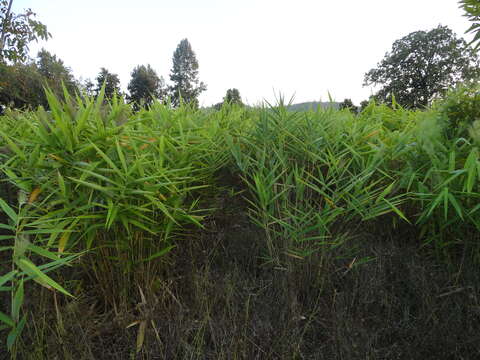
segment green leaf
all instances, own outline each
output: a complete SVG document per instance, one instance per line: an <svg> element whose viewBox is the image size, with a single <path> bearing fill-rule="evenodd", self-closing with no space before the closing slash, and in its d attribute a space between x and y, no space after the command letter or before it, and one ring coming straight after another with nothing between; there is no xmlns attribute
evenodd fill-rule
<svg viewBox="0 0 480 360"><path fill-rule="evenodd" d="M0 277L0 286L2 286L9 281L15 277L15 276L18 272L17 270L13 270L8 273Z"/></svg>
<svg viewBox="0 0 480 360"><path fill-rule="evenodd" d="M27 248L28 249L39 255L50 259L55 261L61 259L53 253L41 247L31 244L29 244Z"/></svg>
<svg viewBox="0 0 480 360"><path fill-rule="evenodd" d="M15 322L18 322L21 306L23 305L24 295L24 289L23 280L24 279L20 280L19 284L15 292L12 303L12 316Z"/></svg>
<svg viewBox="0 0 480 360"><path fill-rule="evenodd" d="M376 199L375 203L379 203L382 200L392 191L393 187L395 184L395 182L393 182L388 186L387 186L377 198L377 201Z"/></svg>
<svg viewBox="0 0 480 360"><path fill-rule="evenodd" d="M446 188L444 188L444 194L443 198L444 206L444 215L446 221L448 217L448 207L449 191L448 187Z"/></svg>
<svg viewBox="0 0 480 360"><path fill-rule="evenodd" d="M67 178L77 183L102 192L109 194L111 194L111 190L114 188L108 187L104 187L100 185L93 183L70 177Z"/></svg>
<svg viewBox="0 0 480 360"><path fill-rule="evenodd" d="M450 193L448 194L448 198L450 202L453 206L457 213L459 217L463 220L463 213L460 205L454 196Z"/></svg>
<svg viewBox="0 0 480 360"><path fill-rule="evenodd" d="M477 168L478 152L476 148L474 148L470 153L467 158L464 165L464 169L467 170L467 178L464 189L465 190L469 192L472 192L475 182L477 174Z"/></svg>
<svg viewBox="0 0 480 360"><path fill-rule="evenodd" d="M10 327L14 327L15 326L15 322L7 315L2 312L0 312L0 321L4 323Z"/></svg>
<svg viewBox="0 0 480 360"><path fill-rule="evenodd" d="M8 225L6 224L1 224L0 222L0 229L10 230L11 231L15 231L15 226Z"/></svg>
<svg viewBox="0 0 480 360"><path fill-rule="evenodd" d="M147 227L147 226L140 222L135 219L129 218L128 220L128 224L129 223L147 232L155 235L156 233L155 231Z"/></svg>
<svg viewBox="0 0 480 360"><path fill-rule="evenodd" d="M148 262L154 259L162 256L166 254L176 247L173 245L171 245L157 252L145 259L140 260L139 262Z"/></svg>
<svg viewBox="0 0 480 360"><path fill-rule="evenodd" d="M12 329L7 337L7 347L10 351L11 350L16 340L19 336L23 330L24 326L26 322L26 314L19 323Z"/></svg>
<svg viewBox="0 0 480 360"><path fill-rule="evenodd" d="M57 175L57 176L59 187L63 196L66 198L67 196L67 192L65 184L64 179L60 172L58 170Z"/></svg>
<svg viewBox="0 0 480 360"><path fill-rule="evenodd" d="M25 161L27 160L24 152L20 150L20 149L10 138L10 137L0 130L0 134L5 140L12 151L23 160Z"/></svg>
<svg viewBox="0 0 480 360"><path fill-rule="evenodd" d="M17 260L17 264L25 273L29 275L33 278L38 278L41 282L50 286L56 289L62 293L68 296L73 297L70 293L65 290L65 289L52 279L46 275L33 263L29 260L25 258L20 258L22 259Z"/></svg>
<svg viewBox="0 0 480 360"><path fill-rule="evenodd" d="M10 219L16 224L18 223L18 216L16 212L2 199L0 197L0 207L3 211L3 212L7 214Z"/></svg>
<svg viewBox="0 0 480 360"><path fill-rule="evenodd" d="M407 222L410 223L410 222L400 209L399 210L396 206L386 199L383 199L383 201L385 201L397 215Z"/></svg>
<svg viewBox="0 0 480 360"><path fill-rule="evenodd" d="M112 169L122 178L124 178L124 174L123 174L109 157L99 148L94 144L92 142L92 146L96 149L97 152L111 168Z"/></svg>
<svg viewBox="0 0 480 360"><path fill-rule="evenodd" d="M116 148L120 161L121 162L124 173L127 173L128 171L128 167L126 161L125 156L122 149L121 148L118 139L115 140L116 146Z"/></svg>

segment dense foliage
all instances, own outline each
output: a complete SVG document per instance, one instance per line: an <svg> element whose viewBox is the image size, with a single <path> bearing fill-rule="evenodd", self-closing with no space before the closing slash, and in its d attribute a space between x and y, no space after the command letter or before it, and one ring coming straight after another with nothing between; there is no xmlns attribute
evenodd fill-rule
<svg viewBox="0 0 480 360"><path fill-rule="evenodd" d="M338 224L370 223L382 217L390 227L416 226L421 234L418 240L430 246L440 257L449 256L449 249L468 248L470 258L480 260L480 249L473 238L464 235L480 227L478 199L480 171L480 120L463 124L465 131L453 134L449 129L458 127L459 119L476 114L478 100L463 92L453 93L448 100L422 113L370 103L359 116L347 110L331 109L297 113L289 111L282 103L274 107L254 110L238 107L207 113L183 106L174 111L159 103L137 113L115 97L104 106L102 90L96 100L67 98L64 104L48 92L49 111L10 113L0 119L1 169L5 181L16 195L0 201L0 205L9 220L2 224L3 254L9 254L11 265L9 272L0 276L0 287L12 293L13 303L10 314L2 307L0 319L9 330L8 346L12 348L26 321L27 312L22 307L31 278L43 286L69 295L73 289L55 280L54 269L69 264L87 251L96 253L100 262L94 276L107 294L120 283L102 282L101 266L109 266L119 270L104 269L107 273L122 274L122 293L127 296L139 286L149 288L153 279L161 275L161 258L176 246L180 248L189 225L200 226L210 211L209 201L211 189L216 187L216 174L224 170L239 177L250 206L250 217L264 233L267 264L282 268L294 261L340 246L347 235ZM462 108L459 114L455 107L459 98L476 106Z"/></svg>

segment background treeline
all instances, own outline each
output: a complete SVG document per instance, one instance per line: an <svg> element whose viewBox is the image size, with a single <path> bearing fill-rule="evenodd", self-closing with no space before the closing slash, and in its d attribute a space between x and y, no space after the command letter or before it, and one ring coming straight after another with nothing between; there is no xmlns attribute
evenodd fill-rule
<svg viewBox="0 0 480 360"><path fill-rule="evenodd" d="M171 85L167 85L162 77L149 65L138 65L132 71L127 93L123 93L118 75L110 72L107 68L102 68L94 81L88 79L83 81L75 80L70 69L62 61L45 50L41 50L34 59L17 60L13 62L0 61L0 105L16 108L35 108L40 105L44 107L48 106L43 89L48 86L57 96L63 96L62 82L69 93L96 97L105 83L105 100L109 101L115 93L122 96L138 110L142 107L149 107L155 99L162 102L169 101L174 108L182 101L198 108L198 96L206 89L206 85L199 80L197 59L188 40L184 39L179 44L173 55L173 64L170 75ZM394 42L391 49L377 66L365 74L364 86L374 85L379 89L369 98L356 107L350 99L346 99L337 106L347 108L354 112L361 111L372 101L390 104L394 102L406 108L425 108L436 98L442 97L448 89L461 83L476 81L480 74L480 64L477 55L464 39L458 37L448 28L443 25L429 31L416 31ZM243 104L238 88L228 89L222 101L212 106L217 110L225 103Z"/></svg>
<svg viewBox="0 0 480 360"><path fill-rule="evenodd" d="M0 111L7 107L21 109L36 109L39 105L47 109L49 105L45 93L45 89L49 89L58 97L63 97L65 89L70 95L89 96L98 97L103 86L105 87L104 96L104 101L110 101L115 94L121 96L137 110L141 108L150 106L154 100L171 102L172 106L179 106L182 102L198 108L198 96L206 89L206 85L198 79L198 62L188 40L184 39L179 44L173 55L173 65L170 76L171 86L166 85L163 77L159 77L155 71L149 64L136 66L132 71L127 94L122 92L119 76L102 67L94 82L89 79L82 81L75 79L70 68L65 65L63 61L42 48L35 59L24 58L13 61L0 61ZM235 98L239 98L238 89ZM228 92L226 98L230 98Z"/></svg>

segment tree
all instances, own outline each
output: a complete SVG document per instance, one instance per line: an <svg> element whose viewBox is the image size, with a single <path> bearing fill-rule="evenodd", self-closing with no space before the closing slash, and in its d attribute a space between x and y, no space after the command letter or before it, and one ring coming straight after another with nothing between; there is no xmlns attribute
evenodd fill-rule
<svg viewBox="0 0 480 360"><path fill-rule="evenodd" d="M71 69L65 66L62 60L53 55L45 49L38 52L37 57L36 64L39 72L45 80L47 86L58 96L62 96L63 92L62 82L70 94L74 94L78 90L78 86L72 74Z"/></svg>
<svg viewBox="0 0 480 360"><path fill-rule="evenodd" d="M472 23L471 27L465 32L474 34L474 39L468 44L470 45L476 43L474 50L477 50L480 46L480 0L462 0L458 3L460 3L460 7L464 10L464 14Z"/></svg>
<svg viewBox="0 0 480 360"><path fill-rule="evenodd" d="M173 67L171 70L170 79L174 85L170 87L172 102L174 106L178 106L180 103L180 99L186 103L195 104L193 105L198 106L198 97L200 93L206 90L206 85L198 80L198 70L199 66L194 52L188 40L184 38L178 45L173 56Z"/></svg>
<svg viewBox="0 0 480 360"><path fill-rule="evenodd" d="M370 101L368 100L364 100L360 102L360 107L359 112L362 112L370 103Z"/></svg>
<svg viewBox="0 0 480 360"><path fill-rule="evenodd" d="M243 105L243 103L238 89L234 88L227 90L226 95L223 99L224 103L235 104L239 105Z"/></svg>
<svg viewBox="0 0 480 360"><path fill-rule="evenodd" d="M235 104L240 106L244 106L243 102L242 102L240 94L238 89L234 88L230 89L228 89L225 96L223 97L223 101L215 104L212 107L216 110L220 110L224 104Z"/></svg>
<svg viewBox="0 0 480 360"><path fill-rule="evenodd" d="M340 110L345 109L347 109L354 113L357 113L358 111L358 107L354 105L351 99L347 99L347 97L344 101L339 104L339 108Z"/></svg>
<svg viewBox="0 0 480 360"><path fill-rule="evenodd" d="M381 84L382 87L375 96L379 100L391 103L393 94L400 105L410 108L420 108L426 106L433 98L442 94L449 88L459 83L478 78L480 72L478 59L463 39L458 39L454 33L446 27L440 26L428 32L422 31L413 32L394 42L391 52L386 54L383 60L374 68L365 74L364 86Z"/></svg>
<svg viewBox="0 0 480 360"><path fill-rule="evenodd" d="M16 14L11 11L13 0L0 0L0 62L10 61L15 62L24 62L27 58L29 48L27 43L41 39L46 40L52 36L47 30L46 26L40 22L34 19L36 15L31 9L26 9L22 14Z"/></svg>
<svg viewBox="0 0 480 360"><path fill-rule="evenodd" d="M131 79L128 85L128 90L130 94L128 98L133 105L135 110L139 110L141 106L147 107L151 105L155 99L163 100L166 96L167 92L165 86L164 78L158 76L156 72L152 69L150 65L145 66L140 64L139 66L135 67L131 74Z"/></svg>
<svg viewBox="0 0 480 360"><path fill-rule="evenodd" d="M121 95L120 82L119 78L117 74L111 73L105 68L102 67L99 73L96 78L96 83L97 81L95 92L96 97L100 92L102 87L105 83L105 94L104 96L105 100L111 100L115 93Z"/></svg>
<svg viewBox="0 0 480 360"><path fill-rule="evenodd" d="M83 94L84 93L87 96L94 96L94 93L95 85L89 77L82 82L81 82L80 86Z"/></svg>
<svg viewBox="0 0 480 360"><path fill-rule="evenodd" d="M64 65L63 61L42 48L38 54L36 59L25 63L16 62L12 64L0 63L0 104L14 108L35 108L41 105L48 109L48 103L44 89L46 87L50 88L58 97L63 97L63 88L62 83L68 91L72 94L77 91L77 83L72 74L70 69Z"/></svg>
<svg viewBox="0 0 480 360"><path fill-rule="evenodd" d="M9 65L0 62L0 114L3 107L8 107L21 109L30 107L35 108L46 103L45 95L43 87L43 79L38 70L35 63L31 62L26 64L20 63Z"/></svg>

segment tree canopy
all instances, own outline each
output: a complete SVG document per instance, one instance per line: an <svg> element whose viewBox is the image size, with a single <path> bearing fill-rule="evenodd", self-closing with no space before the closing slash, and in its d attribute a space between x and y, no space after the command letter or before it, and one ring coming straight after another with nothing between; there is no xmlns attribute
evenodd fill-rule
<svg viewBox="0 0 480 360"><path fill-rule="evenodd" d="M78 87L70 68L66 67L63 61L43 48L39 53L38 51L36 63L38 71L43 77L47 85L54 93L59 94L63 93L62 84L71 93L77 92Z"/></svg>
<svg viewBox="0 0 480 360"><path fill-rule="evenodd" d="M195 53L192 49L191 45L187 39L183 39L178 45L173 56L173 66L171 70L170 79L174 84L170 87L172 102L174 106L178 106L180 103L180 99L186 103L198 105L198 97L200 93L206 90L206 85L198 80L198 71L199 65Z"/></svg>
<svg viewBox="0 0 480 360"><path fill-rule="evenodd" d="M0 115L3 111L3 107L8 107L20 109L31 107L36 107L45 103L46 101L43 88L42 78L34 62L28 63L18 63L10 65L0 63Z"/></svg>
<svg viewBox="0 0 480 360"><path fill-rule="evenodd" d="M139 65L132 70L131 79L128 85L128 90L130 95L127 97L137 111L142 106L147 107L151 105L155 99L162 100L166 97L167 92L165 86L164 78L158 76L154 69L149 65Z"/></svg>
<svg viewBox="0 0 480 360"><path fill-rule="evenodd" d="M46 26L35 19L36 15L31 9L27 9L22 13L18 14L12 13L12 6L13 0L0 0L0 61L4 62L8 61L17 62L22 62L26 60L28 55L28 43L40 39L47 40L51 35L47 30Z"/></svg>
<svg viewBox="0 0 480 360"><path fill-rule="evenodd" d="M243 105L239 90L235 88L231 88L233 89L228 89L224 98L223 99L224 103L234 104Z"/></svg>
<svg viewBox="0 0 480 360"><path fill-rule="evenodd" d="M64 65L63 61L47 51L43 49L37 53L37 58L24 63L18 62L11 64L0 63L0 105L16 108L35 108L41 105L48 109L48 104L44 90L45 87L50 88L56 96L63 98L63 85L71 95L78 90L78 85L71 72L70 68Z"/></svg>
<svg viewBox="0 0 480 360"><path fill-rule="evenodd" d="M387 53L383 59L376 67L365 74L364 85L378 85L382 86L374 97L382 101L391 102L393 95L400 105L411 108L418 108L426 106L434 97L442 94L450 87L462 82L478 78L480 74L478 59L472 50L463 39L457 37L448 27L440 26L430 31L416 31L394 42L391 52Z"/></svg>
<svg viewBox="0 0 480 360"><path fill-rule="evenodd" d="M106 68L102 67L99 73L96 78L96 83L95 94L97 97L100 92L103 85L105 84L105 93L104 97L106 101L113 97L115 93L119 95L121 94L119 75L109 72Z"/></svg>
<svg viewBox="0 0 480 360"><path fill-rule="evenodd" d="M347 98L345 100L339 104L339 109L347 109L355 113L359 112L358 111L358 107L354 105L351 99Z"/></svg>

